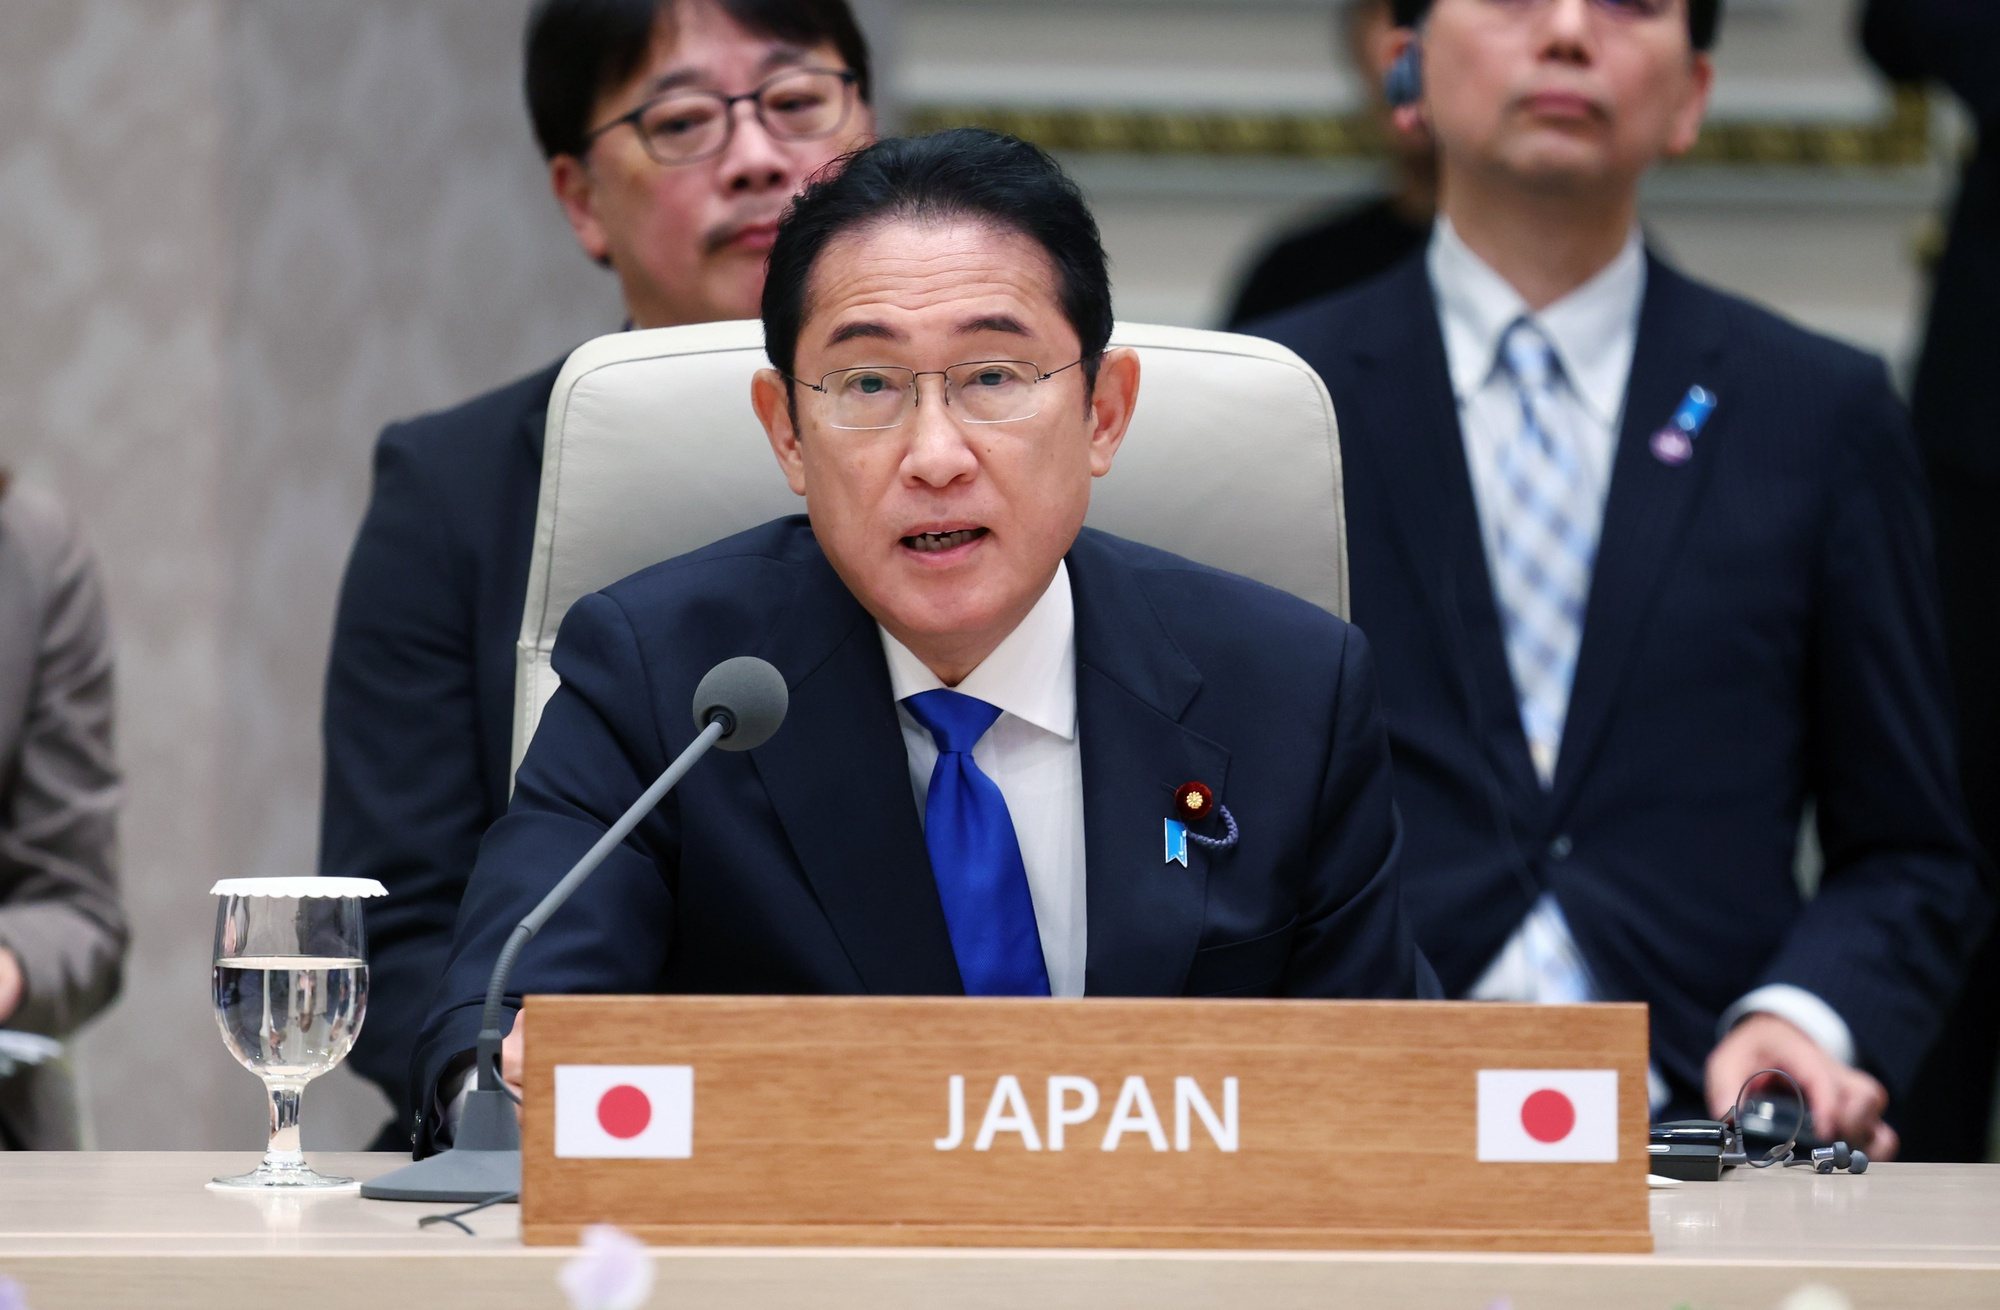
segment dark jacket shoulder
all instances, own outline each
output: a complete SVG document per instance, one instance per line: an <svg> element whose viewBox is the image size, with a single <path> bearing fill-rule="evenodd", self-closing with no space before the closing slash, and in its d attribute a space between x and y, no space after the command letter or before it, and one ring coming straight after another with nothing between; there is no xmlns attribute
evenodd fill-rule
<svg viewBox="0 0 2000 1310"><path fill-rule="evenodd" d="M767 610L772 600L767 586L786 575L825 561L805 515L792 515L776 519L642 569L602 589L604 595L630 614L652 616L663 613L685 621L684 606L710 606L741 598L746 612Z"/></svg>
<svg viewBox="0 0 2000 1310"><path fill-rule="evenodd" d="M1246 642L1275 650L1298 644L1309 651L1330 640L1335 651L1348 626L1343 620L1316 605L1268 584L1125 538L1086 528L1071 551L1073 560L1080 550L1123 571L1167 622L1170 631L1191 657L1208 652L1239 652Z"/></svg>
<svg viewBox="0 0 2000 1310"><path fill-rule="evenodd" d="M692 634L711 634L695 643L715 646L715 658L743 652L795 612L806 588L844 588L822 552L805 515L777 519L637 572L605 589L603 595L621 609L643 643L656 633L686 647ZM1112 534L1085 528L1070 551L1072 581L1082 604L1094 603L1087 591L1094 584L1136 589L1189 656L1204 665L1240 656L1247 646L1272 652L1294 649L1339 651L1348 629L1342 620L1306 601L1268 585ZM851 613L858 622L866 613L853 601Z"/></svg>
<svg viewBox="0 0 2000 1310"><path fill-rule="evenodd" d="M1406 323L1418 312L1434 313L1423 248L1356 286L1316 297L1282 312L1247 323L1239 330L1282 343L1310 358L1315 347L1361 344L1380 337L1385 326Z"/></svg>
<svg viewBox="0 0 2000 1310"><path fill-rule="evenodd" d="M1675 319L1706 318L1732 353L1768 357L1787 366L1787 376L1772 382L1813 387L1828 380L1883 379L1885 365L1870 353L1797 324L1769 308L1690 276L1649 250L1645 309L1665 299ZM1383 353L1368 347L1385 341L1423 315L1435 318L1436 310L1424 252L1419 252L1380 276L1350 290L1334 293L1247 325L1246 332L1280 342L1304 354L1349 353Z"/></svg>
<svg viewBox="0 0 2000 1310"><path fill-rule="evenodd" d="M602 589L589 607L580 602L563 622L566 629L585 608L614 607L649 657L666 661L676 668L703 669L722 659L765 650L779 624L797 620L806 601L817 616L828 607L857 621L866 614L849 596L823 555L804 514L776 519L642 569ZM559 635L558 660L564 646Z"/></svg>
<svg viewBox="0 0 2000 1310"><path fill-rule="evenodd" d="M541 423L566 356L541 369L452 406L388 424L377 443L381 451L393 450L453 474L474 474L478 466L492 463L494 452L519 439L524 421L532 421L532 443L538 456L541 443Z"/></svg>
<svg viewBox="0 0 2000 1310"><path fill-rule="evenodd" d="M1784 374L1768 379L1773 387L1796 387L1806 395L1819 395L1824 384L1888 383L1885 361L1872 353L1806 327L1761 304L1695 279L1655 257L1650 261L1649 278L1666 280L1693 303L1704 307L1718 318L1721 336L1730 353L1756 360L1759 356L1784 365Z"/></svg>

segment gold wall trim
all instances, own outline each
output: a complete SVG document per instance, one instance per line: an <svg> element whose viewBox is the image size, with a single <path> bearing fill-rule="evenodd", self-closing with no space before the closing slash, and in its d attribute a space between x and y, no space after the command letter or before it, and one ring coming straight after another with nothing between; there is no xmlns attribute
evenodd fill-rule
<svg viewBox="0 0 2000 1310"><path fill-rule="evenodd" d="M1368 115L1215 112L1113 108L1023 108L935 103L907 107L904 116L907 131L917 133L964 125L990 127L1065 153L1327 160L1368 159L1383 153L1381 135ZM1921 90L1899 89L1888 114L1874 122L1711 120L1687 162L1709 165L1871 168L1905 168L1931 163L1934 156L1930 102Z"/></svg>

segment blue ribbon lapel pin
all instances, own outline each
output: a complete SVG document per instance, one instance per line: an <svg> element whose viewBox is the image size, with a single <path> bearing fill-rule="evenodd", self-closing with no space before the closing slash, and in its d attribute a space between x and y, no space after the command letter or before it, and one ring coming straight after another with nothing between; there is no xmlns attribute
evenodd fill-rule
<svg viewBox="0 0 2000 1310"><path fill-rule="evenodd" d="M1214 851L1228 850L1236 844L1239 834L1236 822L1226 807L1216 800L1212 789L1198 781L1191 781L1176 788L1169 816L1165 820L1165 845L1164 862L1189 867L1188 847L1191 842ZM1225 834L1219 838L1191 831L1190 824L1206 821L1212 815L1219 816L1225 826Z"/></svg>
<svg viewBox="0 0 2000 1310"><path fill-rule="evenodd" d="M1713 391L1696 384L1689 389L1670 421L1651 437L1649 445L1652 454L1660 463L1672 467L1683 465L1692 458L1696 441L1719 403Z"/></svg>

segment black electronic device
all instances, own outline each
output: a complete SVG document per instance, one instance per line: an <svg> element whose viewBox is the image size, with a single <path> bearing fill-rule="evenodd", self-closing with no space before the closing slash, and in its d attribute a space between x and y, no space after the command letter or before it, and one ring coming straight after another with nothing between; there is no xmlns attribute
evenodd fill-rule
<svg viewBox="0 0 2000 1310"><path fill-rule="evenodd" d="M1662 1176L1691 1181L1717 1181L1725 1169L1747 1162L1742 1135L1733 1123L1725 1120L1684 1120L1653 1124L1649 1131L1649 1172Z"/></svg>
<svg viewBox="0 0 2000 1310"><path fill-rule="evenodd" d="M1654 1141L1648 1145L1648 1170L1650 1174L1683 1181L1718 1181L1724 1168L1721 1148L1713 1143L1689 1140L1675 1140L1666 1142Z"/></svg>

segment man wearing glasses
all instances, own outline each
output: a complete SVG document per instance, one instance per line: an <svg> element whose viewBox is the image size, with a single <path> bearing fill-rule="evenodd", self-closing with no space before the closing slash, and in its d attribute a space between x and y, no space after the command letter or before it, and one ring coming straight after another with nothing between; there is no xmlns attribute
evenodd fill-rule
<svg viewBox="0 0 2000 1310"><path fill-rule="evenodd" d="M506 808L514 664L538 491L546 408L561 360L542 371L444 412L389 427L376 448L373 495L343 583L327 680L321 872L380 879L391 895L370 905L371 1016L352 1057L355 1068L383 1088L398 1111L378 1147L410 1143L410 1057L425 1006L442 971L457 909L482 831ZM525 94L554 192L584 253L616 274L630 326L643 328L755 316L777 218L810 174L871 137L868 49L844 0L539 0L526 23Z"/></svg>
<svg viewBox="0 0 2000 1310"><path fill-rule="evenodd" d="M1404 34L1389 85L1409 128L1426 126L1439 146L1442 210L1429 250L1365 288L1269 320L1258 329L1300 351L1325 377L1342 422L1356 619L1379 649L1407 843L1405 865L1419 938L1451 995L1512 1000L1640 1000L1650 1004L1656 1113L1718 1113L1756 1070L1778 1065L1804 1085L1816 1132L1887 1157L1897 1142L1883 1115L1921 1057L1990 909L1956 786L1925 511L1906 420L1880 363L1690 280L1645 250L1637 219L1639 183L1652 164L1693 147L1707 102L1720 0L1400 0ZM1813 800L1825 869L1810 900L1793 877L1801 808Z"/></svg>
<svg viewBox="0 0 2000 1310"><path fill-rule="evenodd" d="M553 653L561 681L519 771L513 804L485 840L417 1063L433 1089L468 1058L498 940L693 737L685 699L718 659L751 652L775 664L791 690L784 726L753 752L709 755L626 839L522 953L512 984L520 992L1403 997L1415 990L1418 965L1396 879L1398 834L1372 664L1358 630L1287 594L1082 527L1093 478L1108 474L1138 397L1138 358L1106 346L1113 321L1104 252L1082 196L1044 153L1015 139L969 129L875 145L804 194L778 234L762 308L769 358L750 397L787 479L808 510L639 573L573 605ZM1206 784L1217 815L1179 860L1162 858L1162 831L1187 783ZM518 1083L521 1024L503 1052L503 1073Z"/></svg>

